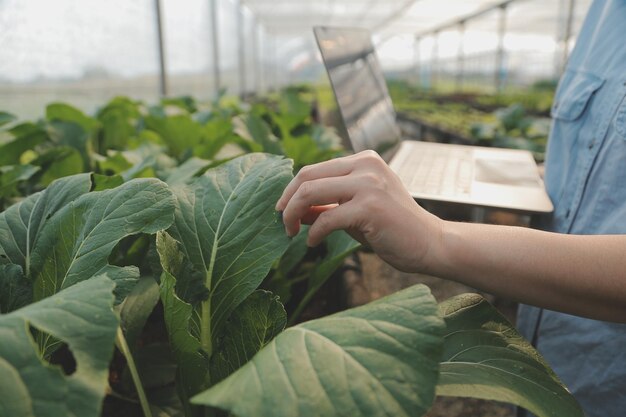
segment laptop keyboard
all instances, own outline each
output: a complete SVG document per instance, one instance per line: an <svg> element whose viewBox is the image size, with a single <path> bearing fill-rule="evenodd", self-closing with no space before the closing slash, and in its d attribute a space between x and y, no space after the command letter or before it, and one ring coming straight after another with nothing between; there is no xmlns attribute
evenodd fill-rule
<svg viewBox="0 0 626 417"><path fill-rule="evenodd" d="M407 154L398 171L399 176L405 181L408 188L413 191L428 194L448 196L469 196L473 177L473 160L471 151L457 150L424 149L419 152L412 152Z"/></svg>

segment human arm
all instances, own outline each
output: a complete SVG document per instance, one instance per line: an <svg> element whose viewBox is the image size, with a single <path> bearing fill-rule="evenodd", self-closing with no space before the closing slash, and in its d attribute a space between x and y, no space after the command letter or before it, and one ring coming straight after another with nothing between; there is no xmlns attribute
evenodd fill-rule
<svg viewBox="0 0 626 417"><path fill-rule="evenodd" d="M311 206L325 206L309 228L308 244L314 246L333 230L344 229L361 242L368 245L384 260L399 269L411 272L422 272L457 281L479 289L530 304L597 319L626 322L626 235L594 236L565 235L522 228L460 223L444 221L427 212L414 202L398 178L373 151L329 161L304 168L288 186L275 207L282 212L287 233L293 235L297 233L301 220L311 216Z"/></svg>

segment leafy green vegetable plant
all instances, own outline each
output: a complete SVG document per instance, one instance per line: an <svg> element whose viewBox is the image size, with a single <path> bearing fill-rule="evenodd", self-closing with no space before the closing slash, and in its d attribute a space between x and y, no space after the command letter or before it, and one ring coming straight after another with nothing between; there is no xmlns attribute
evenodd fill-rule
<svg viewBox="0 0 626 417"><path fill-rule="evenodd" d="M112 308L114 283L104 274L72 286L48 298L8 314L0 315L0 415L26 417L69 416L96 417L100 415L101 404L106 391L109 364L113 351L113 343L118 323ZM29 327L34 327L64 341L72 352L76 361L76 371L67 376L61 369L49 365L41 359L40 352L33 348L32 336L29 332Z"/></svg>
<svg viewBox="0 0 626 417"><path fill-rule="evenodd" d="M103 399L119 401L127 406L129 415L195 416L215 414L215 407L237 416L350 415L423 415L431 405L435 393L504 400L527 408L539 416L582 416L579 406L540 357L491 306L478 296L468 295L437 305L426 287L417 286L365 306L284 329L288 322L295 323L315 293L358 245L343 232L331 235L322 250L309 251L301 234L290 241L272 207L297 167L335 155L337 148L336 135L311 123L310 108L294 90L267 105L253 105L248 112L236 106L216 105L208 109L188 97L151 107L122 97L112 100L93 117L62 103L50 105L43 121L19 123L9 113L0 113L0 198L9 206L0 216L0 416L99 416ZM302 298L293 297L293 287L305 283ZM291 297L292 307L289 317L282 304Z"/></svg>

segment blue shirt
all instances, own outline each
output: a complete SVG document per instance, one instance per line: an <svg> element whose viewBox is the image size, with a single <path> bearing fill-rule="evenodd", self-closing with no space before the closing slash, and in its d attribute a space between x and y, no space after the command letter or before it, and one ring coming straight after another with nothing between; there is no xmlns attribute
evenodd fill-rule
<svg viewBox="0 0 626 417"><path fill-rule="evenodd" d="M547 151L545 184L555 207L554 213L541 221L541 228L561 233L578 234L626 234L626 0L595 0L590 9L557 90L552 110L553 124ZM523 335L534 342L537 348L581 404L588 417L626 417L626 325L597 321L522 305L518 313L518 325ZM620 278L626 283L626 270Z"/></svg>

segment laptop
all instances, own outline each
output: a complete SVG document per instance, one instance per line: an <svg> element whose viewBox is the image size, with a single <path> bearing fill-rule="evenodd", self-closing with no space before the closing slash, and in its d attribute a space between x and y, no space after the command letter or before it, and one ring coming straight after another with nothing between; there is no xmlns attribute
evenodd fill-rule
<svg viewBox="0 0 626 417"><path fill-rule="evenodd" d="M320 27L315 27L314 32L354 153L370 149L378 152L400 178L411 195L417 200L457 203L478 207L498 208L528 213L548 213L553 211L553 206L545 188L532 154L528 151L404 140L396 121L396 116L369 32L363 29Z"/></svg>

